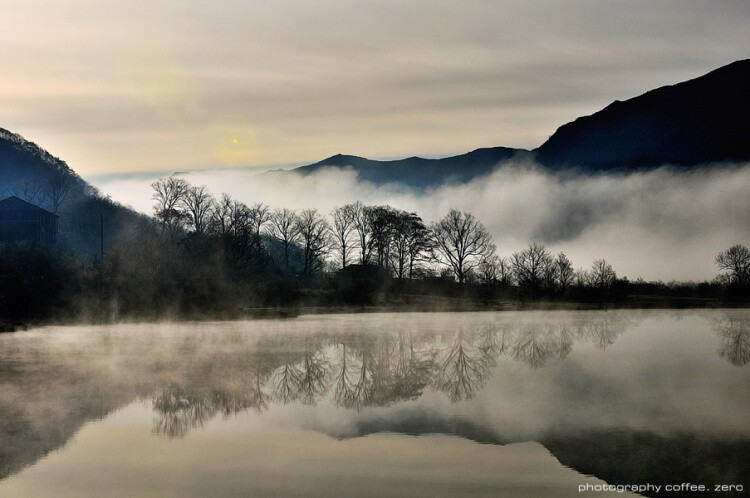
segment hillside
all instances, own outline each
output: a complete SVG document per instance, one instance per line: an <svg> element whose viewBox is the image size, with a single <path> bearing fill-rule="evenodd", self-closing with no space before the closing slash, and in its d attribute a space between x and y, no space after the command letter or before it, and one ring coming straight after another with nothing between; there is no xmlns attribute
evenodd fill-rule
<svg viewBox="0 0 750 498"><path fill-rule="evenodd" d="M13 195L60 215L58 240L61 246L85 257L91 257L100 251L100 217L105 220L105 249L135 236L148 228L149 224L148 218L132 210L103 197L71 169L66 163L37 145L10 131L0 128L0 200Z"/></svg>
<svg viewBox="0 0 750 498"><path fill-rule="evenodd" d="M750 107L748 92L750 85L750 60L742 60L727 65L695 79L669 86L662 87L622 102L616 101L600 111L562 126L541 146L535 151L537 161L550 168L579 167L586 171L654 167L666 164L680 166L693 166L704 163L750 160L750 140L747 123Z"/></svg>

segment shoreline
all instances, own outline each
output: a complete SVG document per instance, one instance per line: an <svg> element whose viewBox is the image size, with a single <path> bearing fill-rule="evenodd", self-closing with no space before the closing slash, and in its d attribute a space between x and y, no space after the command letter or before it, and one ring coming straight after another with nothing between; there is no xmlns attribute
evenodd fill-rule
<svg viewBox="0 0 750 498"><path fill-rule="evenodd" d="M461 313L465 312L566 311L644 310L705 309L750 309L750 302L728 302L711 298L634 297L619 302L532 301L512 300L497 300L484 303L470 298L452 298L432 296L410 296L402 302L379 303L364 305L320 305L269 307L246 307L235 312L155 316L127 316L108 319L100 319L62 320L54 320L34 322L4 321L0 319L0 333L10 333L48 326L83 325L98 325L118 323L171 322L199 322L298 318L305 315L388 313L425 313L444 312Z"/></svg>

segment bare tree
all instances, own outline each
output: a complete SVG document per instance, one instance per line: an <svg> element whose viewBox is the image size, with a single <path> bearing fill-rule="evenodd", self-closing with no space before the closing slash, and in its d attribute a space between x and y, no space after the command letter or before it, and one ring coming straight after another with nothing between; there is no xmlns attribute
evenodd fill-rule
<svg viewBox="0 0 750 498"><path fill-rule="evenodd" d="M250 240L253 230L250 217L250 208L245 204L235 200L232 205L232 223L234 240L246 243Z"/></svg>
<svg viewBox="0 0 750 498"><path fill-rule="evenodd" d="M46 176L45 181L45 195L53 213L57 213L61 205L65 201L74 185L74 178L70 173L62 170L55 170Z"/></svg>
<svg viewBox="0 0 750 498"><path fill-rule="evenodd" d="M603 259L598 259L593 262L590 277L590 281L591 285L603 290L609 289L614 283L616 279L616 274L611 265Z"/></svg>
<svg viewBox="0 0 750 498"><path fill-rule="evenodd" d="M716 256L715 260L720 269L728 272L730 281L742 285L750 284L750 251L746 246L737 244L724 251Z"/></svg>
<svg viewBox="0 0 750 498"><path fill-rule="evenodd" d="M212 211L214 203L213 199L205 186L189 186L182 201L182 203L189 217L189 225L192 226L195 233L201 235L205 233L212 217Z"/></svg>
<svg viewBox="0 0 750 498"><path fill-rule="evenodd" d="M514 274L519 286L527 287L535 291L539 289L545 275L553 261L551 254L543 245L534 243L524 250L513 254L512 259L512 265Z"/></svg>
<svg viewBox="0 0 750 498"><path fill-rule="evenodd" d="M296 220L296 230L299 235L302 251L303 275L310 276L321 268L330 245L330 228L328 224L315 209L308 209L302 211Z"/></svg>
<svg viewBox="0 0 750 498"><path fill-rule="evenodd" d="M572 282L574 277L574 271L571 263L565 254L561 252L558 255L555 261L555 270L558 287L561 293L565 293L565 292Z"/></svg>
<svg viewBox="0 0 750 498"><path fill-rule="evenodd" d="M369 264L372 250L372 235L370 219L370 214L371 208L362 204L360 201L350 205L352 210L354 225L357 236L360 249L360 264L364 265Z"/></svg>
<svg viewBox="0 0 750 498"><path fill-rule="evenodd" d="M28 180L24 180L23 185L17 185L9 189L9 192L13 195L22 199L30 203L43 202L46 194L45 191L44 184L35 179Z"/></svg>
<svg viewBox="0 0 750 498"><path fill-rule="evenodd" d="M573 279L574 284L578 287L584 287L588 285L590 281L590 277L589 272L582 268L579 268L574 272Z"/></svg>
<svg viewBox="0 0 750 498"><path fill-rule="evenodd" d="M393 251L391 251L394 269L398 278L402 279L406 277L412 279L415 264L430 247L430 233L419 216L415 213L400 212L396 214L393 225L392 242Z"/></svg>
<svg viewBox="0 0 750 498"><path fill-rule="evenodd" d="M248 213L250 226L253 232L254 242L259 248L261 243L261 233L263 226L269 222L271 214L269 207L262 203L256 203L250 208Z"/></svg>
<svg viewBox="0 0 750 498"><path fill-rule="evenodd" d="M488 255L481 258L476 270L479 282L485 285L492 285L497 284L500 280L500 258L495 253Z"/></svg>
<svg viewBox="0 0 750 498"><path fill-rule="evenodd" d="M452 269L454 276L460 283L464 282L467 276L479 263L481 257L492 251L491 236L485 227L472 214L452 209L443 219L432 225L431 229L437 253L441 262Z"/></svg>
<svg viewBox="0 0 750 498"><path fill-rule="evenodd" d="M228 194L223 193L220 201L213 201L211 210L212 216L211 224L214 231L221 235L229 235L233 229L233 210L234 202Z"/></svg>
<svg viewBox="0 0 750 498"><path fill-rule="evenodd" d="M332 231L335 246L338 251L341 258L341 268L345 268L348 264L353 241L352 240L355 230L355 222L354 205L351 204L340 207L335 207L331 214L333 222Z"/></svg>
<svg viewBox="0 0 750 498"><path fill-rule="evenodd" d="M284 268L286 272L289 268L291 250L299 236L299 228L297 222L297 215L291 210L284 208L273 212L270 217L270 234L281 243L284 257Z"/></svg>
<svg viewBox="0 0 750 498"><path fill-rule="evenodd" d="M371 234L372 246L374 250L376 258L376 263L379 268L388 268L390 261L390 257L391 241L393 237L398 215L397 211L389 206L376 206L369 208L368 213L369 223Z"/></svg>
<svg viewBox="0 0 750 498"><path fill-rule="evenodd" d="M174 239L179 232L183 229L187 219L186 214L180 209L183 204L190 186L186 180L171 176L169 177L160 179L150 184L154 191L153 198L155 202L154 207L155 217L159 220L171 239Z"/></svg>
<svg viewBox="0 0 750 498"><path fill-rule="evenodd" d="M500 257L497 262L498 270L498 274L499 282L503 285L509 285L513 282L513 278L512 261L510 258Z"/></svg>

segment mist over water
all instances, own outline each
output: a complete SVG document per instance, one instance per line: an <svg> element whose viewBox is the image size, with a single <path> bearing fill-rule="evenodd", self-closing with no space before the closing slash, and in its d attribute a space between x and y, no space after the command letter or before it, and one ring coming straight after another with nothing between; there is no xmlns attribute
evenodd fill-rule
<svg viewBox="0 0 750 498"><path fill-rule="evenodd" d="M574 496L579 484L597 478L612 483L652 482L747 483L749 445L750 313L743 309L724 310L642 310L304 315L292 320L118 324L89 326L53 326L0 336L0 496L163 496L332 495L342 494L411 495L410 489L427 490L423 496L476 494L490 496ZM407 491L392 490L395 482Z"/></svg>
<svg viewBox="0 0 750 498"><path fill-rule="evenodd" d="M465 184L447 185L419 193L397 184L381 185L360 181L353 170L324 169L306 177L293 172L259 174L242 170L196 171L178 174L193 184L206 185L215 197L225 192L246 203L264 202L274 208L303 209L313 207L327 214L335 206L359 200L367 204L388 204L399 209L418 212L428 223L437 220L453 207L472 212L489 228L500 256L507 256L533 242L545 243L553 252L564 251L576 267L589 267L593 259L604 258L611 262L619 275L650 280L711 280L717 273L713 257L735 243L750 243L750 166L746 163L680 170L668 167L643 172L585 175L570 171L559 173L545 171L534 163L503 163L491 174ZM133 178L90 179L105 195L145 213L151 213L151 182L160 176L144 176Z"/></svg>

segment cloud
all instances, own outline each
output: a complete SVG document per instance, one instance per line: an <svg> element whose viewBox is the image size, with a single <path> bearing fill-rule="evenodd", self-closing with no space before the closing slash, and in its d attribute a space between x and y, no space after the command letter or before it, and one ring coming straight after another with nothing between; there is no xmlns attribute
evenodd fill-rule
<svg viewBox="0 0 750 498"><path fill-rule="evenodd" d="M335 206L359 200L367 204L387 204L400 209L417 212L428 222L436 221L452 207L472 212L492 233L500 255L507 256L533 242L545 243L554 251L564 251L577 267L588 267L595 258L605 258L613 264L618 273L632 278L693 280L712 279L717 271L712 260L717 253L735 243L750 244L750 196L750 164L680 170L666 167L655 170L623 174L584 175L569 173L551 173L529 163L504 165L488 176L460 185L448 185L419 194L398 185L379 186L359 181L354 170L325 169L306 177L294 172L271 172L260 174L248 170L200 171L179 174L195 185L206 185L215 196L227 193L246 203L263 202L274 208L285 207L297 210L313 207L327 214ZM147 214L151 211L151 182L161 175L154 174L135 177L93 179L93 183L111 197Z"/></svg>

